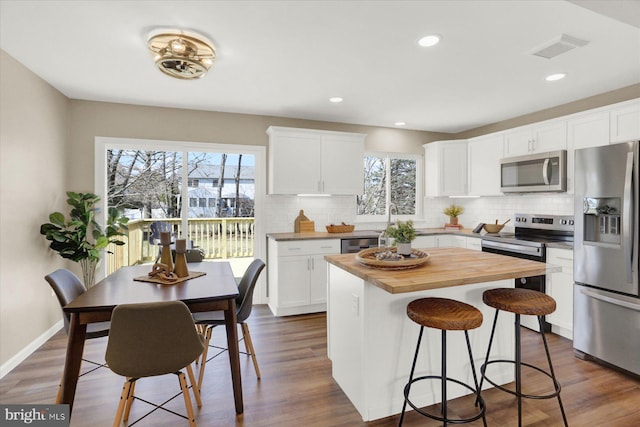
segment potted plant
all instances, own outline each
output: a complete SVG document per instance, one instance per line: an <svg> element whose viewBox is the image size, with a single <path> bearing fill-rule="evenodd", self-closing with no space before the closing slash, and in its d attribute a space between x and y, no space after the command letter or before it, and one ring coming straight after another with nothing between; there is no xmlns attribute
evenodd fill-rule
<svg viewBox="0 0 640 427"><path fill-rule="evenodd" d="M116 237L125 235L122 231L127 229L128 218L120 216L118 210L112 207L108 211L106 228L103 230L94 218L99 211L95 206L100 199L97 195L90 193L83 193L67 192L67 202L71 207L68 222L63 213L54 212L49 215L49 223L42 224L40 228L40 234L44 235L51 242L49 246L63 257L80 263L82 270L84 284L88 288L94 285L95 279L95 271L99 260L101 251L106 251L107 246L111 243L124 246L125 242Z"/></svg>
<svg viewBox="0 0 640 427"><path fill-rule="evenodd" d="M396 225L387 226L386 233L395 240L398 254L405 255L411 255L411 242L416 238L416 232L413 226L413 222L411 220L404 222L398 220Z"/></svg>
<svg viewBox="0 0 640 427"><path fill-rule="evenodd" d="M443 213L448 216L449 216L450 220L450 224L454 225L458 225L458 218L456 218L464 212L464 208L463 207L458 205L453 204L444 209Z"/></svg>

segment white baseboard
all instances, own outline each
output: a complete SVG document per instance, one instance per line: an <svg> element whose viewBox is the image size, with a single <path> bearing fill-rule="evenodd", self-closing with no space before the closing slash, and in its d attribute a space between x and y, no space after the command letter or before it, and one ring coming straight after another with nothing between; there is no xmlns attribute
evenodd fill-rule
<svg viewBox="0 0 640 427"><path fill-rule="evenodd" d="M63 321L59 319L53 326L38 337L6 362L0 366L0 379L2 378L22 362L63 327Z"/></svg>

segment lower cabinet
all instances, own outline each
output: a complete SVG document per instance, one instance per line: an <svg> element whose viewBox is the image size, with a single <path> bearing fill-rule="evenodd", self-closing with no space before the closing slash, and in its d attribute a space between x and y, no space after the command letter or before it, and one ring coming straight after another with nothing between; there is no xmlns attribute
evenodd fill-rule
<svg viewBox="0 0 640 427"><path fill-rule="evenodd" d="M269 269L268 279L269 301L269 307L275 316L282 316L316 312L326 311L327 287L327 264L324 259L324 255L340 253L340 239L281 241L269 239L268 245Z"/></svg>
<svg viewBox="0 0 640 427"><path fill-rule="evenodd" d="M478 237L466 237L466 248L478 251L482 251L481 241L482 239Z"/></svg>
<svg viewBox="0 0 640 427"><path fill-rule="evenodd" d="M420 249L423 248L455 247L481 250L480 245L480 239L451 234L440 234L442 235L417 236L412 243L412 247ZM475 243L476 239L478 244L477 249L470 241Z"/></svg>
<svg viewBox="0 0 640 427"><path fill-rule="evenodd" d="M546 316L546 320L552 325L552 332L569 339L573 339L573 251L569 249L547 248L547 263L553 265L562 267L562 271L555 273L546 275L546 293L556 301L556 311Z"/></svg>

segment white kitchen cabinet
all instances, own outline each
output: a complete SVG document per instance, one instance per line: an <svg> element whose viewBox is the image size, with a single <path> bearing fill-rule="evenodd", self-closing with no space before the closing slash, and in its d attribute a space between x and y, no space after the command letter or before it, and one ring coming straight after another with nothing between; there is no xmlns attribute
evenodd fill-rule
<svg viewBox="0 0 640 427"><path fill-rule="evenodd" d="M279 127L271 127L266 131L269 136L269 194L320 194L351 195L362 194L364 181L364 134Z"/></svg>
<svg viewBox="0 0 640 427"><path fill-rule="evenodd" d="M417 236L412 243L412 248L423 249L428 248L432 248L437 247L436 238L437 237L432 235L430 236Z"/></svg>
<svg viewBox="0 0 640 427"><path fill-rule="evenodd" d="M567 164L567 193L573 194L574 182L574 150L605 145L609 144L609 131L610 123L608 111L596 111L598 112L583 115L571 118L567 122L568 147Z"/></svg>
<svg viewBox="0 0 640 427"><path fill-rule="evenodd" d="M609 111L599 111L597 112L588 114L569 119L567 122L568 144L568 148L573 150L606 145L609 143Z"/></svg>
<svg viewBox="0 0 640 427"><path fill-rule="evenodd" d="M546 321L552 325L552 332L556 333L569 339L573 339L573 251L569 249L547 248L547 263L553 265L562 267L562 271L546 275L546 293L556 301L556 310L552 313L546 316Z"/></svg>
<svg viewBox="0 0 640 427"><path fill-rule="evenodd" d="M504 133L504 151L505 157L510 157L559 150L565 150L567 147L567 124L565 120L553 120L513 129Z"/></svg>
<svg viewBox="0 0 640 427"><path fill-rule="evenodd" d="M467 244L466 237L452 234L442 234L438 235L422 236L417 236L412 243L412 247L420 249L426 248L457 247L466 248Z"/></svg>
<svg viewBox="0 0 640 427"><path fill-rule="evenodd" d="M439 141L423 145L425 152L425 195L429 197L467 195L467 140L452 140L450 141Z"/></svg>
<svg viewBox="0 0 640 427"><path fill-rule="evenodd" d="M468 195L479 196L485 196L502 195L501 190L500 160L504 155L504 139L502 134L492 134L486 136L469 139L468 144L468 168L469 172L468 181Z"/></svg>
<svg viewBox="0 0 640 427"><path fill-rule="evenodd" d="M612 109L610 112L610 143L626 142L628 141L640 139L640 102L638 103L633 103Z"/></svg>
<svg viewBox="0 0 640 427"><path fill-rule="evenodd" d="M269 306L274 315L281 316L326 311L327 278L327 264L324 259L324 255L340 253L340 239L335 239L280 241L269 239L268 249L269 265L268 273L269 285Z"/></svg>
<svg viewBox="0 0 640 427"><path fill-rule="evenodd" d="M473 237L466 237L466 244L467 244L466 248L478 251L482 251L481 241L482 239L481 238Z"/></svg>

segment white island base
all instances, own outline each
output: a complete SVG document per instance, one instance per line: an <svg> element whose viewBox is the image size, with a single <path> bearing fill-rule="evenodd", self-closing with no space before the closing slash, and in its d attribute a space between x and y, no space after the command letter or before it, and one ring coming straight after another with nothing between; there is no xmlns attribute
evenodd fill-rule
<svg viewBox="0 0 640 427"><path fill-rule="evenodd" d="M513 279L440 288L429 290L392 294L334 265L329 265L327 325L328 331L328 355L332 362L333 377L360 413L364 421L374 420L400 413L404 402L403 389L408 380L420 327L406 316L406 306L412 300L424 297L441 297L465 302L479 309L484 317L482 326L469 332L479 382L481 365L486 354L495 311L482 302L482 291L498 287L515 287ZM447 376L474 386L463 331L448 331L447 336ZM415 376L440 374L441 330L425 328ZM490 359L514 359L514 314L500 312ZM411 391L411 401L419 407L441 402L440 382L435 380L415 383ZM515 380L512 364L492 364L486 373L496 384L505 384ZM448 382L448 400L470 393L470 391L452 382ZM485 380L483 388L491 387Z"/></svg>

